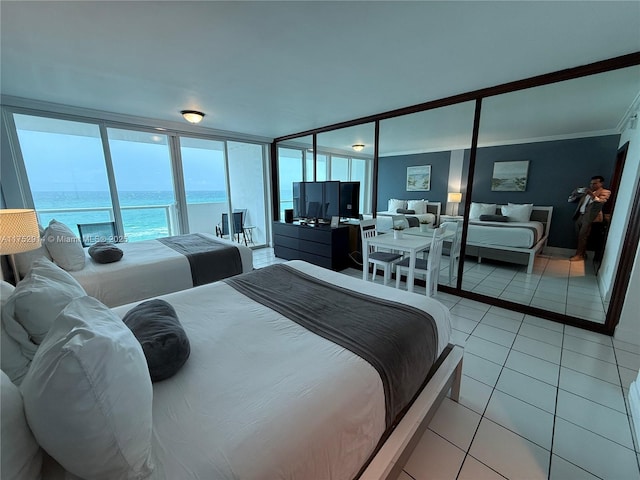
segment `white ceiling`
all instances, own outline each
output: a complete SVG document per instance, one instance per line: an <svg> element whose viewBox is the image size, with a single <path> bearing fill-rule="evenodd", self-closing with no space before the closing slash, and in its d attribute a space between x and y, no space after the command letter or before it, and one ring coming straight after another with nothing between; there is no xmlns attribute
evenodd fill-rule
<svg viewBox="0 0 640 480"><path fill-rule="evenodd" d="M196 109L207 113L202 127L269 138L286 135L634 52L640 51L640 2L590 1L550 2L384 2L358 2L67 1L1 1L1 91L3 95L179 123L181 109ZM540 99L517 91L513 98L495 98L495 109L503 112L512 103L530 112L506 123L518 128L507 135L512 139L548 136L544 129L532 132L534 119L543 118L549 134L558 133L549 122L553 120L565 130L604 132L615 128L640 89L640 75L636 69L603 85L581 85L603 92L601 101L584 101L594 96L567 85L554 92L540 90L563 114L535 113ZM403 150L419 149L412 132L402 138ZM485 122L485 142L500 141L501 133L491 131ZM411 132L406 125L387 123L388 131ZM491 120L504 126L504 114Z"/></svg>

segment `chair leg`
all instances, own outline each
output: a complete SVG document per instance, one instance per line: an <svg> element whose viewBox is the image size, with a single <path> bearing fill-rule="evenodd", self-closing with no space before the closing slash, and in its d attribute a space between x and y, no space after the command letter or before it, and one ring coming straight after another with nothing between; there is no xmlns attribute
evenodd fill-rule
<svg viewBox="0 0 640 480"><path fill-rule="evenodd" d="M396 266L396 288L399 289L400 287L400 283L402 271L401 267Z"/></svg>

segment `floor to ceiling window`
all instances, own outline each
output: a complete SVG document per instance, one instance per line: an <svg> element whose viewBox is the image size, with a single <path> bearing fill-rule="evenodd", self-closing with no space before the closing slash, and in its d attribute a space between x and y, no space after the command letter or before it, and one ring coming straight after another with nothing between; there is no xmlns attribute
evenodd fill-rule
<svg viewBox="0 0 640 480"><path fill-rule="evenodd" d="M215 233L215 226L222 220L222 213L227 212L228 206L224 150L224 142L198 138L181 137L180 141L183 175L187 206L187 214L190 231Z"/></svg>
<svg viewBox="0 0 640 480"><path fill-rule="evenodd" d="M223 213L236 209L245 211L246 235L241 235L241 242L246 237L255 246L268 243L267 213L266 208L264 144L183 135L149 127L123 128L98 119L94 121L67 116L61 118L42 112L42 116L11 109L10 121L5 123L7 136L18 143L12 151L15 160L2 165L12 164L11 175L22 188L3 188L6 205L14 209L34 205L42 225L55 218L75 230L78 223L116 222L118 233L128 241L142 240L191 232L215 233Z"/></svg>
<svg viewBox="0 0 640 480"><path fill-rule="evenodd" d="M171 161L167 136L156 133L109 128L107 130L114 173L121 210L125 236L131 241L147 239L180 233L177 225L176 204L171 167Z"/></svg>
<svg viewBox="0 0 640 480"><path fill-rule="evenodd" d="M52 218L69 225L74 231L77 223L103 222L113 220L114 216L99 129L99 125L43 117L15 114L14 120L24 162L34 203L41 225L46 226Z"/></svg>
<svg viewBox="0 0 640 480"><path fill-rule="evenodd" d="M263 162L263 147L257 144L229 141L227 144L228 166L230 182L231 201L232 209L236 212L241 211L243 224L242 240L257 245L267 243L266 216L264 188L265 184Z"/></svg>

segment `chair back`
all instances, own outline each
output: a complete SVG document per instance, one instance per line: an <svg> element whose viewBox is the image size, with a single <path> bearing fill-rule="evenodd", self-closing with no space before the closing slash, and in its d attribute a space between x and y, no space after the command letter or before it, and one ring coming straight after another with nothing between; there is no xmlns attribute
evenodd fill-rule
<svg viewBox="0 0 640 480"><path fill-rule="evenodd" d="M88 247L98 242L118 243L118 237L116 234L116 229L115 222L101 222L97 223L77 224L80 239L83 247Z"/></svg>
<svg viewBox="0 0 640 480"><path fill-rule="evenodd" d="M451 243L450 256L454 258L459 258L460 254L461 247L462 227L462 221L456 221L455 236Z"/></svg>
<svg viewBox="0 0 640 480"><path fill-rule="evenodd" d="M368 239L377 236L377 224L376 219L368 219L366 220L360 220L360 225L362 244L364 247L366 239ZM369 246L369 251L370 253L374 251L374 248L371 246Z"/></svg>
<svg viewBox="0 0 640 480"><path fill-rule="evenodd" d="M232 235L240 234L243 232L244 216L244 211L243 210L239 211L233 211L233 219L234 221L232 227L233 232ZM222 218L221 227L223 236L229 235L229 228L228 213L222 213Z"/></svg>
<svg viewBox="0 0 640 480"><path fill-rule="evenodd" d="M435 228L429 252L427 263L427 270L426 289L427 296L431 297L436 295L440 269L440 263L441 259L444 234L446 230L445 227L440 227L436 229Z"/></svg>

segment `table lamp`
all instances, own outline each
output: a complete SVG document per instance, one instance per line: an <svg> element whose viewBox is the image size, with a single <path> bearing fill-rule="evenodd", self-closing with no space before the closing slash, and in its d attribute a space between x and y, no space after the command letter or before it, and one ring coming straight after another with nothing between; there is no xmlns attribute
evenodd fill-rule
<svg viewBox="0 0 640 480"><path fill-rule="evenodd" d="M39 248L41 244L38 222L35 211L31 209L0 209L0 255L9 255L15 283L19 282L19 276L15 262L14 254L29 251Z"/></svg>
<svg viewBox="0 0 640 480"><path fill-rule="evenodd" d="M462 193L456 192L450 192L448 193L447 202L453 205L451 207L451 211L450 215L456 215L457 213L457 204L461 203L462 197Z"/></svg>

